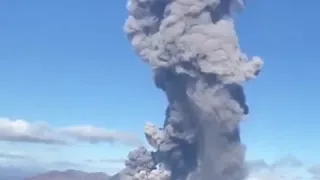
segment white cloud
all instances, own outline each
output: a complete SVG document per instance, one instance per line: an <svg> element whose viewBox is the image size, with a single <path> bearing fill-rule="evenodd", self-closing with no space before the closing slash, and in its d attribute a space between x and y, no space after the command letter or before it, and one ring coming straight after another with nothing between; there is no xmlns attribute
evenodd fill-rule
<svg viewBox="0 0 320 180"><path fill-rule="evenodd" d="M0 118L0 141L19 142L35 143L46 144L50 144L67 145L71 143L78 142L85 142L93 144L98 143L108 143L112 144L117 143L121 143L126 145L130 145L134 146L139 144L140 142L137 137L133 134L100 128L95 127L91 125L79 125L67 127L63 127L56 129L49 126L43 123L33 123L23 120L13 120L6 118Z"/></svg>
<svg viewBox="0 0 320 180"><path fill-rule="evenodd" d="M59 138L57 135L50 127L43 124L34 123L34 124L28 122L24 120L12 120L5 118L0 118L0 140L4 141L25 142L35 143L52 144L66 144L66 142Z"/></svg>

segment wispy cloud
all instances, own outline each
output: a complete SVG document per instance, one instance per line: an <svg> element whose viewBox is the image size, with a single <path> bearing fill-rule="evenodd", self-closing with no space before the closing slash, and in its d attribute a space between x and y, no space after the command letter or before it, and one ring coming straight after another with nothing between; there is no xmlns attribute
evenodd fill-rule
<svg viewBox="0 0 320 180"><path fill-rule="evenodd" d="M269 169L269 165L267 164L265 160L261 159L257 159L259 160L253 160L246 162L246 164L249 170L252 171L257 171L265 169Z"/></svg>
<svg viewBox="0 0 320 180"><path fill-rule="evenodd" d="M125 159L101 159L100 162L107 163L124 163L125 161Z"/></svg>
<svg viewBox="0 0 320 180"><path fill-rule="evenodd" d="M300 179L302 180L311 179L311 177L318 177L319 174L320 176L320 166L317 168L316 166L312 166L312 168L310 168L300 160L294 156L292 155L288 155L279 159L272 163L268 164L263 160L256 160L247 162L247 164L249 168L249 175L248 180L296 180ZM316 174L319 173L318 175Z"/></svg>
<svg viewBox="0 0 320 180"><path fill-rule="evenodd" d="M315 178L319 178L320 180L320 164L315 164L317 165L312 165L312 166L308 168L308 172L312 174Z"/></svg>
<svg viewBox="0 0 320 180"><path fill-rule="evenodd" d="M87 159L83 161L86 163L96 163L96 161L92 159Z"/></svg>
<svg viewBox="0 0 320 180"><path fill-rule="evenodd" d="M295 157L296 156L291 155L287 155L283 157L278 160L271 165L273 167L271 168L284 167L299 167L303 166L303 162Z"/></svg>
<svg viewBox="0 0 320 180"><path fill-rule="evenodd" d="M53 128L46 124L42 123L35 123L29 122L25 120L13 120L6 118L0 118L0 141L19 142L33 143L44 144L65 145L69 145L73 143L77 143L81 142L94 144L99 143L107 143L112 144L119 143L131 146L141 145L139 139L134 134L101 128L95 127L91 125L78 125L74 126L57 128Z"/></svg>
<svg viewBox="0 0 320 180"><path fill-rule="evenodd" d="M48 146L50 147L46 147L45 150L51 152L58 152L60 150L60 146Z"/></svg>
<svg viewBox="0 0 320 180"><path fill-rule="evenodd" d="M86 142L93 144L95 144L105 142L113 144L114 143L120 143L128 145L140 145L141 143L137 137L133 134L121 132L114 130L109 130L92 126L93 125L81 125L79 126L75 126L63 128L59 129L60 132L79 141Z"/></svg>
<svg viewBox="0 0 320 180"><path fill-rule="evenodd" d="M19 159L17 160L24 159L28 159L30 158L25 155L21 153L16 153L10 152L8 153L0 152L0 158L9 159Z"/></svg>
<svg viewBox="0 0 320 180"><path fill-rule="evenodd" d="M83 164L73 162L69 161L54 161L56 162L52 162L51 165L55 166L64 167L70 167L68 168L73 167L73 168L76 167L83 166Z"/></svg>
<svg viewBox="0 0 320 180"><path fill-rule="evenodd" d="M123 164L125 161L126 160L121 158L117 159L103 158L98 160L90 159L85 160L86 163L101 163L116 164Z"/></svg>

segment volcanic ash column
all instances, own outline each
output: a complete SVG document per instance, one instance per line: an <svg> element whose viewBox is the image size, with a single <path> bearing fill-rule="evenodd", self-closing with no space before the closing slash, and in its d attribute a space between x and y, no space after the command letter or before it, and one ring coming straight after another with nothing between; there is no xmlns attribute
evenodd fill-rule
<svg viewBox="0 0 320 180"><path fill-rule="evenodd" d="M246 170L244 166L245 146L241 144L239 132L239 123L249 111L241 84L256 77L259 73L263 65L263 61L258 57L249 58L240 50L231 14L243 9L245 4L242 0L129 0L127 6L129 16L125 24L125 31L134 49L141 59L150 65L154 73L155 85L165 92L169 104L166 111L166 117L162 128L157 128L149 122L145 127L145 134L148 141L155 151L151 152L142 147L130 153L127 160L125 172L134 179L143 179L202 180L243 180L246 176Z"/></svg>

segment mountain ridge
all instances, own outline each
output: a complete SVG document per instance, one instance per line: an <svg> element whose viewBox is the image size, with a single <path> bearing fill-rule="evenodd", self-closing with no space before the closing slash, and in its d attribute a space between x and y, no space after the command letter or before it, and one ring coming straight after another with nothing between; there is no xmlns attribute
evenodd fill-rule
<svg viewBox="0 0 320 180"><path fill-rule="evenodd" d="M30 177L23 180L110 180L111 175L110 177L108 174L101 172L92 172L90 173L78 170L68 169L64 171L60 171L54 170L39 174L35 176Z"/></svg>

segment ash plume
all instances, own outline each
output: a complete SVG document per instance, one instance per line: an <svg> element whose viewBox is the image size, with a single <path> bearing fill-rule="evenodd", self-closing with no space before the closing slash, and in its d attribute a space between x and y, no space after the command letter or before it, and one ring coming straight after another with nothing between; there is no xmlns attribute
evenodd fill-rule
<svg viewBox="0 0 320 180"><path fill-rule="evenodd" d="M245 166L245 147L241 142L240 136L239 123L249 111L242 85L246 81L256 78L263 65L263 61L258 57L248 58L240 49L231 14L239 12L245 7L245 0L128 0L127 7L129 15L125 23L124 30L138 56L145 62L150 65L153 71L155 85L166 94L168 102L163 128L157 128L151 123L145 124L145 134L148 141L155 150L151 152L142 147L130 153L126 162L126 167L125 171L129 179L162 180L241 180L246 178L247 174Z"/></svg>

